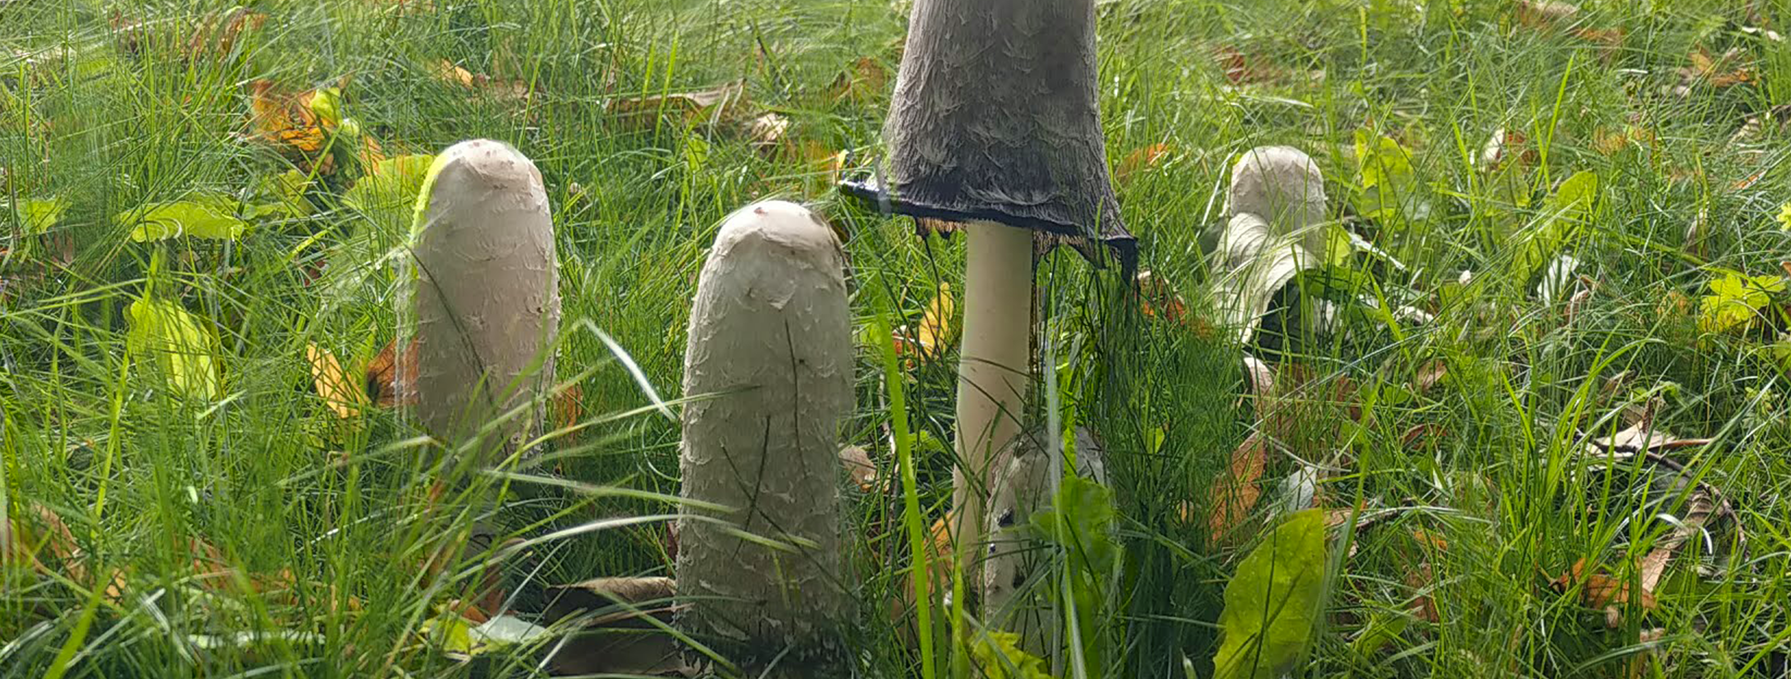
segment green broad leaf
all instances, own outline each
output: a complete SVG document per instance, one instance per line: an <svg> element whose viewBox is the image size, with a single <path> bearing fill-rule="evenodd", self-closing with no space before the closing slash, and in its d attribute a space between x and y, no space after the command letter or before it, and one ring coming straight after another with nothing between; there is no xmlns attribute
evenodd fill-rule
<svg viewBox="0 0 1791 679"><path fill-rule="evenodd" d="M1018 647L1019 636L1013 633L990 630L985 637L978 638L972 649L972 655L976 666L984 679L1053 679L1045 668L1044 660L1028 653Z"/></svg>
<svg viewBox="0 0 1791 679"><path fill-rule="evenodd" d="M1105 572L1117 562L1118 551L1110 535L1117 518L1110 489L1092 480L1071 474L1062 479L1052 505L1036 511L1030 519L1031 526L1041 539L1061 546L1077 557L1075 565L1094 572Z"/></svg>
<svg viewBox="0 0 1791 679"><path fill-rule="evenodd" d="M214 353L215 341L197 317L174 303L145 297L134 301L127 310L130 326L127 338L127 350L154 366L166 381L171 392L183 398L213 402L219 397L221 390Z"/></svg>
<svg viewBox="0 0 1791 679"><path fill-rule="evenodd" d="M1698 324L1701 331L1708 332L1726 332L1744 329L1762 316L1761 311L1771 303L1773 295L1786 291L1786 280L1779 276L1749 276L1734 270L1719 270L1721 275L1707 283L1710 293L1701 297Z"/></svg>
<svg viewBox="0 0 1791 679"><path fill-rule="evenodd" d="M368 170L343 196L344 203L355 210L370 214L392 211L408 211L416 204L434 159L434 155L415 154L394 157L376 162ZM399 214L400 221L409 214Z"/></svg>
<svg viewBox="0 0 1791 679"><path fill-rule="evenodd" d="M1324 595L1327 558L1325 528L1322 510L1310 509L1294 513L1278 526L1242 561L1224 593L1225 606L1219 620L1224 638L1215 658L1215 679L1275 679L1288 672L1303 654L1312 637L1313 627Z"/></svg>
<svg viewBox="0 0 1791 679"><path fill-rule="evenodd" d="M1582 170L1561 183L1556 192L1544 201L1540 218L1527 234L1520 235L1519 246L1513 262L1512 279L1526 286L1590 220L1597 206L1600 193L1600 178L1594 171Z"/></svg>
<svg viewBox="0 0 1791 679"><path fill-rule="evenodd" d="M1354 201L1357 213L1364 218L1378 222L1394 221L1402 218L1409 221L1422 221L1429 216L1430 209L1408 152L1400 146L1396 140L1364 130L1358 130L1355 135L1354 155L1357 165L1357 191Z"/></svg>
<svg viewBox="0 0 1791 679"><path fill-rule="evenodd" d="M15 215L27 235L41 235L60 222L68 208L68 201L60 196L45 199L29 198L20 200ZM0 201L0 209L12 209L12 205Z"/></svg>
<svg viewBox="0 0 1791 679"><path fill-rule="evenodd" d="M122 213L115 218L117 223L131 228L130 239L135 242L159 241L182 236L196 238L237 240L248 228L249 224L237 215L238 202L229 197L216 194L206 194L180 201L148 203Z"/></svg>
<svg viewBox="0 0 1791 679"><path fill-rule="evenodd" d="M297 219L313 214L312 204L303 196L311 183L305 174L294 169L285 172L264 177L258 182L252 203L245 208L245 219L271 218L280 219Z"/></svg>

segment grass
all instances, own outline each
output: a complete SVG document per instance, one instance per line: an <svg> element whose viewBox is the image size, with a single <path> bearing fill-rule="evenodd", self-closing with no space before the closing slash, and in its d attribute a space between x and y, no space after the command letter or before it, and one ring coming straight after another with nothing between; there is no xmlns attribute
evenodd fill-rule
<svg viewBox="0 0 1791 679"><path fill-rule="evenodd" d="M670 574L661 523L627 520L675 511L677 426L658 413L627 365L675 403L694 278L722 216L769 196L806 200L847 231L853 306L863 328L915 326L942 280L961 288L962 241L914 238L910 225L841 201L821 150L848 150L847 175L870 168L891 82L867 79L865 96L835 96L861 57L892 79L906 15L888 2L629 0L558 2L346 0L253 4L266 22L229 42L191 39L227 2L0 1L0 201L63 198L67 212L39 236L19 211L1 211L0 504L21 525L42 533L33 506L60 516L82 558L43 552L47 575L9 564L0 597L0 676L419 676L530 673L538 652L494 652L463 665L423 633L447 600L472 595L475 572L427 566L479 525L527 539L581 526L590 530L533 544L513 579L562 584L601 575ZM1062 676L1210 676L1223 586L1304 466L1319 470L1318 505L1367 507L1347 558L1339 536L1323 623L1293 676L1782 677L1791 661L1791 502L1783 292L1727 331L1699 321L1721 269L1777 278L1791 238L1774 218L1791 193L1775 106L1791 103L1791 46L1757 29L1787 30L1783 3L1588 2L1572 17L1533 20L1511 2L1112 0L1100 3L1101 100L1110 165L1146 267L1187 297L1189 317L1205 318L1206 261L1232 158L1257 144L1299 145L1318 159L1340 224L1388 255L1358 252L1344 264L1388 310L1408 304L1435 315L1421 324L1358 308L1287 360L1344 397L1297 399L1297 427L1263 428L1247 405L1237 346L1209 328L1140 314L1121 283L1061 251L1040 266L1044 322L1059 387L1048 409L1104 438L1124 553L1121 583L1102 615L1107 662ZM402 209L345 202L351 159L306 194L304 215L258 215L241 239L132 242L119 214L208 193L243 197L293 165L246 133L252 81L302 91L346 78L344 110L391 155L431 153L466 137L500 138L537 160L554 206L566 309L558 376L580 386L584 428L552 437L531 473L612 491L586 494L517 481L495 506L491 478L462 468L434 501L417 430L388 409L343 422L313 390L307 343L355 363L393 338L396 271L385 256L407 223ZM947 501L955 355L900 364L903 386L887 388L882 350L861 342L858 409L841 436L870 448L886 478L896 474L888 427L914 461L913 498L850 496L864 618L849 638L862 676L946 676L956 651L938 631L928 652L884 614L920 534ZM1583 586L1551 586L1580 559L1628 585L1689 504L1686 478L1721 490L1735 511L1677 554L1650 610L1623 605L1610 626ZM221 389L209 398L185 398L129 340L129 305L152 287L212 333ZM617 115L614 101L692 92L742 80L751 112L783 115L792 149L767 153L731 118ZM1422 218L1362 220L1354 140L1391 137L1411 156L1407 183L1431 208ZM1276 436L1261 502L1231 535L1212 536L1206 516L1234 448L1255 429ZM1650 403L1659 427L1713 443L1663 452L1671 464L1581 456L1584 440L1624 428L1623 409ZM1597 173L1598 202L1572 233L1554 239L1548 196L1578 171ZM1532 272L1564 253L1588 282L1543 300ZM439 60L523 85L526 99L437 77ZM1488 138L1506 131L1506 170L1481 169ZM1701 78L1681 79L1700 48L1718 62ZM1420 372L1440 363L1448 374L1431 390L1413 386ZM1736 135L1750 116L1768 120L1756 134Z"/></svg>

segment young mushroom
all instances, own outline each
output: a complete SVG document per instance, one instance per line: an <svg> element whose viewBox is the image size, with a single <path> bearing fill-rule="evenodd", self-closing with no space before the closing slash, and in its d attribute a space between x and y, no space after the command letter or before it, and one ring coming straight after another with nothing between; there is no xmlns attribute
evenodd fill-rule
<svg viewBox="0 0 1791 679"><path fill-rule="evenodd" d="M1050 643L1058 637L1060 611L1052 610L1050 588L1044 576L1050 571L1049 549L1032 527L1032 514L1055 503L1058 479L1052 476L1051 451L1040 447L1045 432L1037 431L1017 438L1001 458L1004 466L994 471L989 505L986 554L976 581L985 622L1019 635L1020 648L1039 656L1050 656ZM1075 474L1103 485L1107 483L1104 448L1087 428L1078 428L1075 433L1076 447Z"/></svg>
<svg viewBox="0 0 1791 679"><path fill-rule="evenodd" d="M1328 236L1324 227L1327 211L1322 175L1310 156L1292 147L1276 146L1250 149L1234 164L1226 209L1228 220L1218 248L1221 277L1215 290L1214 305L1227 325L1237 330L1241 341L1249 342L1270 307L1271 300L1300 272L1319 266L1327 259Z"/></svg>
<svg viewBox="0 0 1791 679"><path fill-rule="evenodd" d="M490 462L490 454L519 444L534 427L533 409L513 418L509 413L540 399L554 375L552 348L557 336L561 310L554 236L547 198L539 171L529 159L503 142L480 139L457 143L435 158L420 192L412 234L416 272L416 411L425 427L454 446L476 437L480 462ZM505 416L493 432L485 428Z"/></svg>
<svg viewBox="0 0 1791 679"><path fill-rule="evenodd" d="M771 201L751 205L726 218L702 269L690 320L683 386L686 397L681 448L682 497L731 512L692 508L679 520L676 568L681 630L732 659L755 676L775 662L780 676L825 676L840 658L839 626L846 621L849 599L842 585L843 537L836 425L853 409L853 348L840 245L831 228L809 210L789 202Z"/></svg>
<svg viewBox="0 0 1791 679"><path fill-rule="evenodd" d="M972 548L979 540L990 459L1018 433L1030 380L1035 242L1071 244L1098 265L1104 260L1092 243L1104 242L1114 250L1127 273L1135 267L1135 240L1124 230L1107 169L1096 87L1094 0L916 0L885 131L890 151L886 178L843 183L844 192L916 220L923 231L942 223L967 232L967 255L956 425L957 467L952 498L958 521L952 532L959 548Z"/></svg>

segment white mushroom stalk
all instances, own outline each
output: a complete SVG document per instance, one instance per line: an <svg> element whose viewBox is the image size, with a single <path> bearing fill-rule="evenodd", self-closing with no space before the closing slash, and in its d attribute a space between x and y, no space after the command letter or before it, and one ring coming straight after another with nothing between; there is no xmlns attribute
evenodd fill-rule
<svg viewBox="0 0 1791 679"><path fill-rule="evenodd" d="M556 252L548 201L539 171L529 159L503 142L471 139L448 148L434 160L421 192L413 230L416 269L417 412L425 427L454 446L474 440L481 462L491 462L489 454L503 447L513 448L534 429L534 411L523 407L540 400L551 385L554 373L552 353L560 318Z"/></svg>
<svg viewBox="0 0 1791 679"><path fill-rule="evenodd" d="M954 471L953 505L959 522L953 529L961 545L977 545L984 501L992 452L1005 448L1019 432L1030 381L1034 237L1031 231L990 222L973 222L967 226L967 263L956 414L958 467Z"/></svg>
<svg viewBox="0 0 1791 679"><path fill-rule="evenodd" d="M678 525L679 548L675 567L681 605L678 627L698 640L725 652L755 674L788 649L777 665L785 677L795 668L809 668L823 675L839 655L838 628L847 618L849 598L841 583L843 558L837 425L854 407L851 321L843 276L843 256L834 232L809 210L789 202L771 201L751 205L726 218L703 268L690 319L683 387L689 402L683 409L681 450L682 494L696 506L726 506L728 513L689 509Z"/></svg>
<svg viewBox="0 0 1791 679"><path fill-rule="evenodd" d="M1214 305L1227 325L1238 330L1240 341L1248 342L1275 293L1301 272L1322 265L1327 259L1326 206L1322 175L1309 155L1290 146L1251 148L1234 164L1226 211L1229 220L1218 247L1221 276L1215 289Z"/></svg>

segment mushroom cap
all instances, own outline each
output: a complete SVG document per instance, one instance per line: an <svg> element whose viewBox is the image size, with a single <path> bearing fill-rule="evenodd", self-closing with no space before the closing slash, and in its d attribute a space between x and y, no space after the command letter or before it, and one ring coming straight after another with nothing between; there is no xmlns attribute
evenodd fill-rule
<svg viewBox="0 0 1791 679"><path fill-rule="evenodd" d="M1098 254L1087 244L1105 241L1129 270L1136 260L1136 240L1125 230L1108 172L1097 90L1093 0L917 0L884 134L890 146L886 178L843 183L844 192L905 215L955 222L988 221L1058 236L1098 264Z"/></svg>
<svg viewBox="0 0 1791 679"><path fill-rule="evenodd" d="M1276 226L1279 232L1285 234L1302 233L1306 228L1325 222L1327 209L1322 174L1313 159L1303 151L1289 146L1265 146L1246 151L1233 166L1231 183L1227 196L1226 215L1253 214Z"/></svg>
<svg viewBox="0 0 1791 679"><path fill-rule="evenodd" d="M1221 235L1216 254L1221 272L1214 291L1214 305L1222 319L1239 332L1241 341L1248 342L1276 294L1298 274L1326 262L1329 244L1324 226L1328 214L1322 174L1309 154L1289 146L1265 146L1247 150L1234 165L1226 206L1228 220Z"/></svg>

